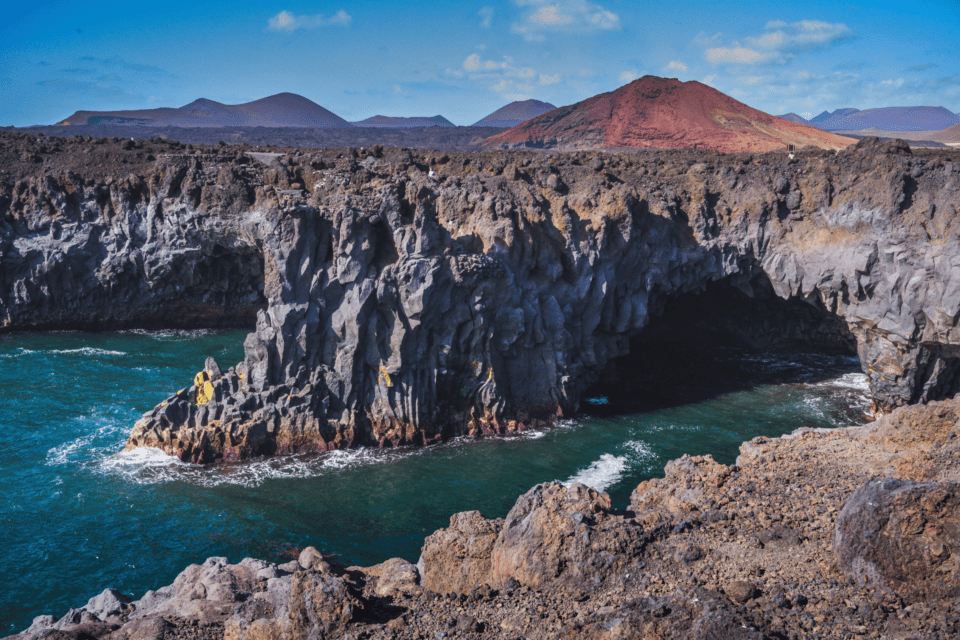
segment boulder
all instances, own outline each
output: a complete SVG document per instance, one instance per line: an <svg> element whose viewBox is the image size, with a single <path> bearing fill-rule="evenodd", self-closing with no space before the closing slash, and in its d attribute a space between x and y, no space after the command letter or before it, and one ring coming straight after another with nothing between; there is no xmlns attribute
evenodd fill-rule
<svg viewBox="0 0 960 640"><path fill-rule="evenodd" d="M834 548L842 570L860 584L896 594L908 601L919 601L936 598L955 598L960 595L960 483L923 483L880 478L866 483L846 501L837 520L834 536Z"/></svg>
<svg viewBox="0 0 960 640"><path fill-rule="evenodd" d="M561 583L572 590L594 586L607 577L613 577L642 550L645 542L640 525L612 512L609 496L579 483L566 487L557 481L538 485L522 496L504 520L503 527L494 546L491 562L491 584L498 588L511 578L526 586L539 589Z"/></svg>
<svg viewBox="0 0 960 640"><path fill-rule="evenodd" d="M382 597L394 597L415 594L420 588L420 574L417 566L399 558L393 558L375 566L363 569L365 574L376 578L375 594Z"/></svg>
<svg viewBox="0 0 960 640"><path fill-rule="evenodd" d="M436 531L425 539L421 557L417 565L424 587L438 593L465 593L478 586L491 581L491 558L494 546L503 524L502 520L486 520L478 510L455 514L451 519L449 528Z"/></svg>

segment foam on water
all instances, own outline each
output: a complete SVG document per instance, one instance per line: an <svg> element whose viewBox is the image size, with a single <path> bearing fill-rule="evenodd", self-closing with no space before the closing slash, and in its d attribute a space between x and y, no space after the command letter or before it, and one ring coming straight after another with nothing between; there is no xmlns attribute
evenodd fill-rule
<svg viewBox="0 0 960 640"><path fill-rule="evenodd" d="M867 375L862 373L847 373L837 378L810 385L815 388L842 388L849 389L861 392L864 394L869 394L869 379Z"/></svg>
<svg viewBox="0 0 960 640"><path fill-rule="evenodd" d="M122 356L127 355L127 352L89 347L82 347L84 348L52 350L42 352L42 353L64 355L68 355L77 354L91 356Z"/></svg>
<svg viewBox="0 0 960 640"><path fill-rule="evenodd" d="M611 454L602 454L599 460L595 461L588 467L578 472L561 483L566 487L578 482L590 487L598 491L603 491L615 484L621 479L628 466L628 462L626 456L615 456Z"/></svg>

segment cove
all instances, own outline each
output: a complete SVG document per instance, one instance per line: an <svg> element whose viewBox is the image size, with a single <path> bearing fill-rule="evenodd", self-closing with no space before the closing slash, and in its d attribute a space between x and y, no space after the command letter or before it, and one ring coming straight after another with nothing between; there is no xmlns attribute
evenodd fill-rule
<svg viewBox="0 0 960 640"><path fill-rule="evenodd" d="M138 597L148 590L168 583L187 565L215 555L286 561L308 544L338 555L345 564L369 565L397 555L416 562L424 538L460 511L478 509L488 517L504 516L518 496L537 483L551 480L580 481L610 493L616 506L624 507L639 481L661 475L665 462L685 454L712 454L719 462L734 463L740 443L757 435L777 436L800 427L834 427L860 423L867 404L867 383L854 357L797 352L776 354L717 344L642 344L633 352L647 356L620 364L618 378L602 380L587 393L582 413L552 428L511 437L455 440L425 448L373 449L253 460L244 464L201 467L184 464L149 449L119 454L134 422L171 389L186 385L210 354L225 367L242 359L243 331L139 331L101 334L65 333L11 335L0 338L0 384L11 391L0 408L0 480L5 488L0 501L0 565L8 579L0 597L0 629L10 634L25 628L36 614L61 614L109 585ZM691 375L690 362L700 363L701 375ZM655 375L639 375L656 363Z"/></svg>

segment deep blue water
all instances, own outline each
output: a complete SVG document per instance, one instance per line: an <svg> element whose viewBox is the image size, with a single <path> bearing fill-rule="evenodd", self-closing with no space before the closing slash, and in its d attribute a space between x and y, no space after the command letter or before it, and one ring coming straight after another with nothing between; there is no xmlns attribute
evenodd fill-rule
<svg viewBox="0 0 960 640"><path fill-rule="evenodd" d="M118 454L139 415L188 382L210 354L225 368L241 360L244 331L69 333L0 336L0 573L0 635L18 632L38 614L61 615L109 586L134 596L169 583L187 565L218 554L236 561L248 556L286 562L307 544L341 556L343 562L369 565L397 555L416 561L423 538L461 510L479 509L488 517L504 516L519 495L538 482L579 480L609 492L617 505L624 507L638 482L661 474L664 463L683 454L713 454L720 462L733 463L741 442L758 435L777 436L802 426L841 426L861 422L867 384L854 358L807 355L774 356L721 348L699 356L735 365L740 375L758 384L692 389L704 381L678 377L665 389L638 382L639 387L592 393L586 414L550 430L509 438L451 442L417 450L338 452L322 456L291 457L209 468L187 466L151 450ZM645 394L659 401L636 404Z"/></svg>

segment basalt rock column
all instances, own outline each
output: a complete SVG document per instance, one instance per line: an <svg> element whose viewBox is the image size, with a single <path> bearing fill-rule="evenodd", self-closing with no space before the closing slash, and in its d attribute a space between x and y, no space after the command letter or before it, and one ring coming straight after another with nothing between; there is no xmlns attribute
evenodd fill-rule
<svg viewBox="0 0 960 640"><path fill-rule="evenodd" d="M203 461L291 451L425 442L452 435L517 429L575 411L579 395L673 297L695 293L717 279L749 296L762 279L774 295L837 317L833 334L853 337L878 410L952 395L960 386L960 254L956 210L960 195L960 163L953 152L915 152L901 145L865 141L840 153L807 149L796 154L726 155L708 152L443 154L388 150L277 151L267 165L230 146L189 150L158 142L50 141L4 134L0 179L0 321L5 329L213 325L242 321L261 309L243 362L212 378L206 404L188 387L143 417L131 435L129 446L156 446L185 459Z"/></svg>

